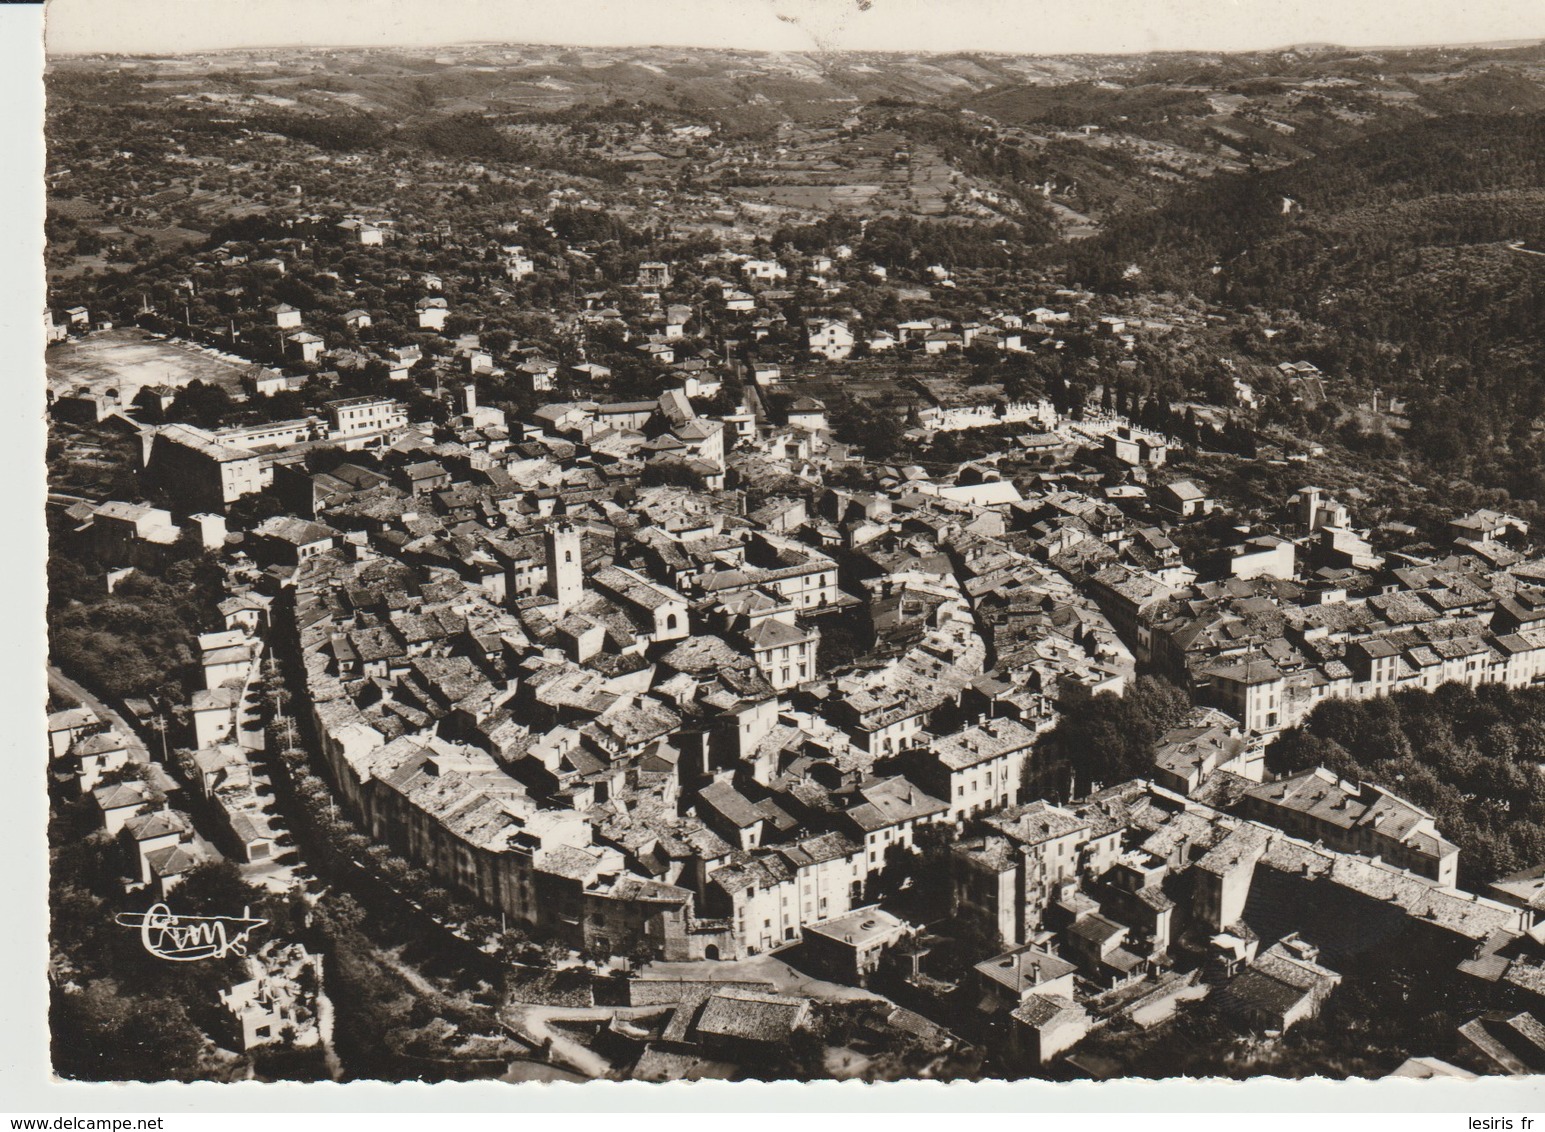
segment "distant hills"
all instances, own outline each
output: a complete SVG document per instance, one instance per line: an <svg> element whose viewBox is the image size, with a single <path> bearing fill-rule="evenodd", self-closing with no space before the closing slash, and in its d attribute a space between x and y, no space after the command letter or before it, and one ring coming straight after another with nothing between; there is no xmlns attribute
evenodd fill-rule
<svg viewBox="0 0 1545 1132"><path fill-rule="evenodd" d="M1412 450L1453 472L1533 498L1545 498L1545 318L1545 258L1514 247L1545 249L1545 44L1533 43L1400 49L1299 45L1284 51L1052 57L993 54L763 52L661 47L617 49L468 44L439 48L216 52L178 59L55 58L51 80L74 106L124 104L237 121L334 148L394 146L525 163L621 182L652 175L599 155L596 122L665 139L680 122L711 125L712 186L818 214L875 201L911 219L943 215L947 193L956 223L983 226L970 237L1020 241L1005 262L1035 262L1072 283L1107 292L1191 293L1259 320L1261 338L1240 344L1271 362L1307 355L1333 377L1333 399L1352 402L1376 389L1410 398Z"/></svg>
<svg viewBox="0 0 1545 1132"><path fill-rule="evenodd" d="M1067 195L1063 203L1102 222L1114 212L1153 204L1172 188L1223 172L1281 167L1391 126L1443 115L1538 109L1545 105L1545 47L1534 43L1497 48L1453 47L1392 51L1304 45L1276 52L1044 57L989 54L762 52L661 47L617 49L466 44L423 49L250 50L207 53L180 59L116 59L105 62L159 97L176 88L218 95L257 95L291 102L305 113L373 115L398 125L402 119L473 114L516 117L624 106L711 123L732 136L768 136L781 124L833 122L876 102L967 116L969 123L1007 133L1009 143L1034 156L1033 171ZM62 57L50 64L56 73L104 67L102 59ZM1065 133L1095 126L1067 146Z"/></svg>

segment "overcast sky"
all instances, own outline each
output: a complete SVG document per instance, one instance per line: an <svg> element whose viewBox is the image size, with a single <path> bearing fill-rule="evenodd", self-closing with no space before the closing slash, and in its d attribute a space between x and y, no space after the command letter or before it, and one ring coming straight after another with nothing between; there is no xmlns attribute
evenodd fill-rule
<svg viewBox="0 0 1545 1132"><path fill-rule="evenodd" d="M773 50L995 51L1040 54L1188 49L1245 50L1312 42L1385 46L1545 38L1545 0L987 0L48 0L47 31L50 52L174 53L224 47L287 45L423 45L475 40L548 44L725 46Z"/></svg>

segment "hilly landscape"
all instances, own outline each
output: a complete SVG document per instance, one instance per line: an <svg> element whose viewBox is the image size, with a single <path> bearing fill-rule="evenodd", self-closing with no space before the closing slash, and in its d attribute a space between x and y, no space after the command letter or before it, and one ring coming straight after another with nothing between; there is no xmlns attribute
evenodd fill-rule
<svg viewBox="0 0 1545 1132"><path fill-rule="evenodd" d="M1458 1076L1545 1069L1545 491L1545 45L1065 57L463 45L416 49L251 49L169 57L57 56L47 74L46 352L49 567L50 1029L56 1073L75 1080L555 1080ZM253 952L179 965L112 924L180 915L271 929Z"/></svg>
<svg viewBox="0 0 1545 1132"><path fill-rule="evenodd" d="M312 154L399 167L425 158L538 171L622 196L609 205L635 227L715 241L745 223L768 239L836 218L873 228L860 251L895 270L1005 268L1121 299L1190 296L1225 313L1242 365L1311 361L1331 380L1330 404L1295 396L1266 419L1359 446L1367 458L1406 460L1437 475L1530 501L1545 496L1540 329L1545 230L1545 46L1369 51L1320 46L1272 52L1060 57L782 53L671 48L592 49L471 44L436 49L236 51L175 58L65 57L51 63L54 247L76 247L73 263L54 259L58 279L112 268L98 246L133 239L143 254L194 242L255 212L246 163L223 158L230 182L222 193L212 166L188 195L160 160L190 161L187 137L286 138ZM87 166L113 164L106 137L132 138L150 161L132 180L144 223L116 224L111 186L94 184ZM426 209L464 209L467 191L434 178ZM1392 418L1359 410L1380 398L1402 410Z"/></svg>
<svg viewBox="0 0 1545 1132"><path fill-rule="evenodd" d="M922 142L947 141L951 164L1015 188L1033 186L1062 233L1085 236L1116 215L1148 209L1178 189L1223 173L1267 171L1305 162L1379 134L1461 114L1517 114L1545 108L1545 49L1538 47L1372 52L1323 47L1265 53L1043 58L984 55L805 54L693 49L575 49L468 44L433 50L237 51L173 59L64 58L54 61L51 83L72 97L99 103L263 116L279 131L359 145L391 136L420 142L448 122L471 118L505 133L547 126L563 145L574 145L573 129L653 114L711 126L719 138L786 146L804 142L801 132L847 122L861 133L880 125Z"/></svg>
<svg viewBox="0 0 1545 1132"><path fill-rule="evenodd" d="M1545 493L1538 422L1545 403L1539 330L1545 317L1545 257L1537 253L1545 234L1545 114L1532 110L1441 115L1385 129L1268 173L1218 177L1186 190L1156 210L1125 215L1101 235L1071 250L1070 275L1092 288L1118 291L1179 290L1238 309L1290 313L1297 351L1356 389L1410 397L1411 448L1437 467L1535 499Z"/></svg>

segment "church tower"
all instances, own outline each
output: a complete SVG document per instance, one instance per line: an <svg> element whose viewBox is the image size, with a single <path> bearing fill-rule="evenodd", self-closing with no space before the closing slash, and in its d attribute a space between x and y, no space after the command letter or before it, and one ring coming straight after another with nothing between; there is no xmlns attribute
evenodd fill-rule
<svg viewBox="0 0 1545 1132"><path fill-rule="evenodd" d="M545 542L547 563L548 591L565 611L577 604L583 596L584 588L581 535L570 523L561 522L549 526L545 533Z"/></svg>

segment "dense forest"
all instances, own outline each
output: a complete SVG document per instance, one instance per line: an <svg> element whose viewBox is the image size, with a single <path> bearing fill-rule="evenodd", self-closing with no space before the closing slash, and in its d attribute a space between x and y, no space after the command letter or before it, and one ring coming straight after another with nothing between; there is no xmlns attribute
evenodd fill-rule
<svg viewBox="0 0 1545 1132"><path fill-rule="evenodd" d="M109 593L102 586L103 570L87 556L53 553L48 558L49 602L47 612L50 659L68 675L111 698L168 692L171 702L185 702L186 695L181 683L197 659L196 634L219 622L216 606L224 593L219 567L187 538L178 547L179 554L158 573L138 569Z"/></svg>
<svg viewBox="0 0 1545 1132"><path fill-rule="evenodd" d="M1537 237L1545 218L1537 193L1545 168L1545 113L1444 116L1382 131L1314 158L1271 172L1210 178L1154 210L1123 216L1099 236L1069 250L1069 270L1075 279L1112 291L1181 288L1212 298L1273 307L1293 307L1303 284L1340 265L1376 266L1389 252L1430 245ZM1124 277L1130 263L1141 265L1142 276ZM1464 207L1443 206L1442 198L1463 199ZM1431 201L1438 207L1412 210L1410 204Z"/></svg>
<svg viewBox="0 0 1545 1132"><path fill-rule="evenodd" d="M1213 178L1146 213L1128 215L1066 254L1070 278L1096 289L1126 294L1171 289L1269 317L1301 356L1326 371L1333 400L1346 408L1375 391L1408 398L1406 443L1385 454L1406 456L1441 474L1532 500L1545 496L1545 450L1534 424L1545 407L1539 328L1545 323L1545 257L1533 254L1545 233L1545 113L1446 116L1387 131L1276 172ZM1281 345L1255 344L1263 360L1281 360Z"/></svg>
<svg viewBox="0 0 1545 1132"><path fill-rule="evenodd" d="M1007 268L1014 260L1014 253L1022 237L1018 226L1005 222L989 226L915 219L907 217L883 217L869 222L857 251L862 257L890 268L918 268L936 264L949 268L998 266Z"/></svg>
<svg viewBox="0 0 1545 1132"><path fill-rule="evenodd" d="M1022 86L986 91L971 101L973 106L1000 119L1011 121L1031 121L1067 128L1075 128L1090 124L1100 126L1147 124L1164 120L1176 114L1205 115L1210 111L1201 92L1151 85L1141 85L1115 88L1090 82L1076 82L1057 86L1032 87Z"/></svg>

